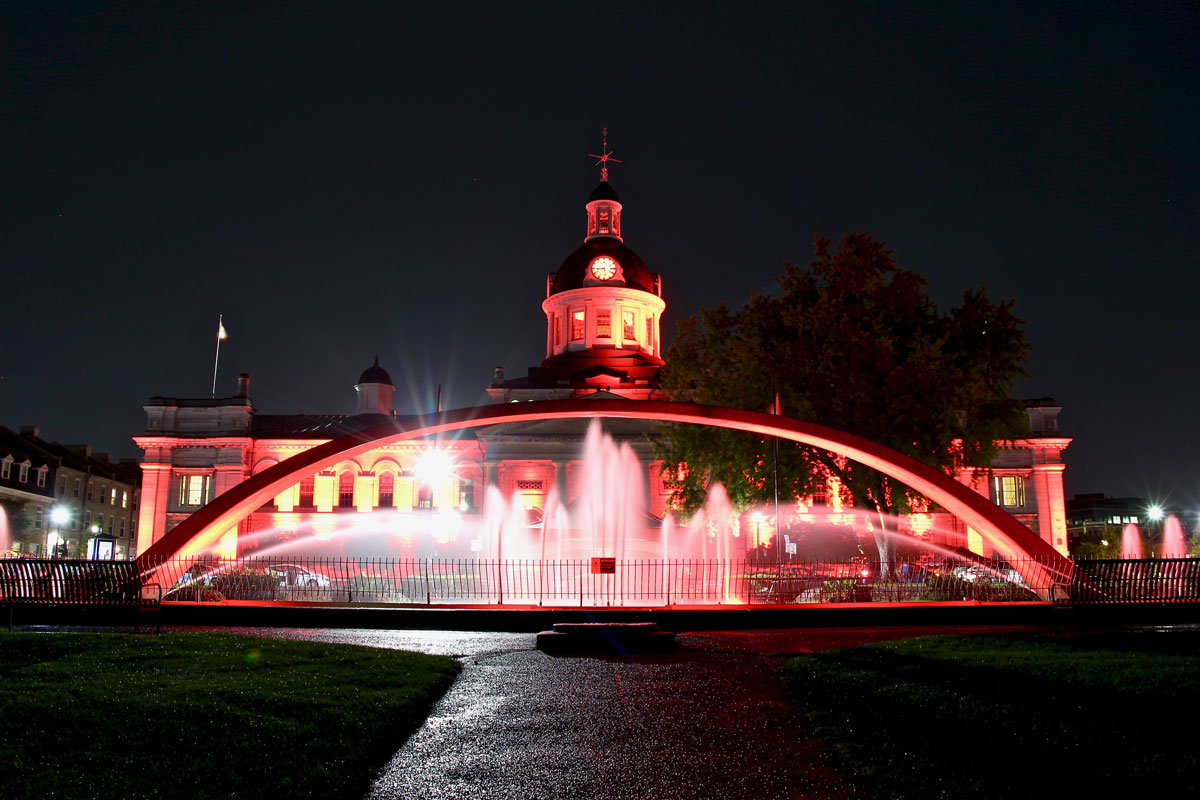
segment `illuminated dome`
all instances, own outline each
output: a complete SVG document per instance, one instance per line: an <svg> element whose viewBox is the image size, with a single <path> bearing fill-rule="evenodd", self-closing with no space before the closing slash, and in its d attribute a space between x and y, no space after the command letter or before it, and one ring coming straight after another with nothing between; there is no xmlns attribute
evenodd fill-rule
<svg viewBox="0 0 1200 800"><path fill-rule="evenodd" d="M623 286L657 294L654 277L640 256L616 238L597 236L586 241L582 246L567 257L556 272L550 290L550 295L583 287L599 285L597 276L593 274L591 267L597 258L610 257L620 268L609 280L613 286ZM600 261L607 268L608 261Z"/></svg>
<svg viewBox="0 0 1200 800"><path fill-rule="evenodd" d="M362 373L357 382L359 384L380 384L393 385L389 375L379 364L378 358L376 355L373 366L369 367Z"/></svg>

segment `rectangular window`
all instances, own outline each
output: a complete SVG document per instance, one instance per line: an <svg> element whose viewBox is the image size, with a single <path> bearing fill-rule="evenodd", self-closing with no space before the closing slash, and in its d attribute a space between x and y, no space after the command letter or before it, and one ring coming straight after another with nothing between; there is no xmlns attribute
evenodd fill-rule
<svg viewBox="0 0 1200 800"><path fill-rule="evenodd" d="M92 517L92 512L89 510L85 510L84 520L84 524L85 530L90 529L91 525Z"/></svg>
<svg viewBox="0 0 1200 800"><path fill-rule="evenodd" d="M115 516L110 514L108 521L108 525L107 532L110 537L113 536L114 530L114 526Z"/></svg>
<svg viewBox="0 0 1200 800"><path fill-rule="evenodd" d="M19 481L23 483L28 482L28 478L30 466L27 462L24 464L20 465L19 476Z"/></svg>
<svg viewBox="0 0 1200 800"><path fill-rule="evenodd" d="M105 504L107 496L107 487L104 485L100 485L98 490L97 501L101 504Z"/></svg>
<svg viewBox="0 0 1200 800"><path fill-rule="evenodd" d="M12 459L6 458L0 462L0 478L9 479L11 474Z"/></svg>
<svg viewBox="0 0 1200 800"><path fill-rule="evenodd" d="M80 496L81 486L81 478L76 478L74 482L73 497L77 498Z"/></svg>
<svg viewBox="0 0 1200 800"><path fill-rule="evenodd" d="M121 508L128 508L128 491L122 491L121 498Z"/></svg>
<svg viewBox="0 0 1200 800"><path fill-rule="evenodd" d="M1025 505L1024 492L1024 482L1022 477L1009 475L995 477L996 498L999 505L1006 508L1017 508Z"/></svg>
<svg viewBox="0 0 1200 800"><path fill-rule="evenodd" d="M44 467L38 470L37 482L37 486L40 488L44 487L46 483L47 471Z"/></svg>
<svg viewBox="0 0 1200 800"><path fill-rule="evenodd" d="M633 311L627 310L622 311L623 321L623 338L627 341L632 341L636 339L635 326L635 315Z"/></svg>
<svg viewBox="0 0 1200 800"><path fill-rule="evenodd" d="M86 499L89 503L94 500L94 489L93 482L88 481L87 486L86 495Z"/></svg>
<svg viewBox="0 0 1200 800"><path fill-rule="evenodd" d="M386 508L390 508L394 507L394 492L395 478L393 474L389 472L385 472L380 475L379 484L379 507Z"/></svg>
<svg viewBox="0 0 1200 800"><path fill-rule="evenodd" d="M110 504L115 507L117 504L117 490L115 487L111 489L110 496Z"/></svg>
<svg viewBox="0 0 1200 800"><path fill-rule="evenodd" d="M607 310L597 311L596 320L596 334L597 338L611 338L611 312Z"/></svg>
<svg viewBox="0 0 1200 800"><path fill-rule="evenodd" d="M299 496L298 505L301 507L310 508L314 506L314 498L315 476L310 476L301 481L299 488Z"/></svg>
<svg viewBox="0 0 1200 800"><path fill-rule="evenodd" d="M67 480L66 476L62 476L60 479L58 484L57 495L62 496L66 494L67 488Z"/></svg>
<svg viewBox="0 0 1200 800"><path fill-rule="evenodd" d="M462 512L469 512L474 510L474 487L473 480L467 479L460 479L459 484L459 510Z"/></svg>
<svg viewBox="0 0 1200 800"><path fill-rule="evenodd" d="M559 314L555 313L553 316L553 343L554 347L558 347L560 345L561 333L561 322Z"/></svg>
<svg viewBox="0 0 1200 800"><path fill-rule="evenodd" d="M180 479L179 506L202 506L206 501L208 492L209 476L203 475L182 475ZM103 502L103 492L101 498Z"/></svg>
<svg viewBox="0 0 1200 800"><path fill-rule="evenodd" d="M649 316L646 319L646 333L645 344L648 348L653 349L653 318Z"/></svg>
<svg viewBox="0 0 1200 800"><path fill-rule="evenodd" d="M35 529L42 529L44 518L44 507L40 505L35 507Z"/></svg>
<svg viewBox="0 0 1200 800"><path fill-rule="evenodd" d="M584 319L585 321L584 310L572 311L571 322L571 341L578 341L584 339Z"/></svg>
<svg viewBox="0 0 1200 800"><path fill-rule="evenodd" d="M124 539L125 534L126 524L126 520L123 518L121 518L119 524L119 536Z"/></svg>

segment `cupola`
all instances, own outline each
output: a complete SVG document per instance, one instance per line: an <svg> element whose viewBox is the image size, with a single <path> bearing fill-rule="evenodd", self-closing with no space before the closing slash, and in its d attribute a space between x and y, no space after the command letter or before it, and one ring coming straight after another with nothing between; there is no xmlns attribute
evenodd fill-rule
<svg viewBox="0 0 1200 800"><path fill-rule="evenodd" d="M379 364L378 356L376 356L373 365L364 370L355 386L357 398L357 414L381 414L393 417L392 399L395 388L389 375Z"/></svg>

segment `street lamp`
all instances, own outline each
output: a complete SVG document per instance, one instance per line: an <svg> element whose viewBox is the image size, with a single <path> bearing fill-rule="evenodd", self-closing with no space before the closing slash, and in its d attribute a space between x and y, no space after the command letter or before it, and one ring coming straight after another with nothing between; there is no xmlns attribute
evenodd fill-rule
<svg viewBox="0 0 1200 800"><path fill-rule="evenodd" d="M1159 505L1155 504L1150 506L1148 510L1148 516L1151 521L1161 521L1164 515L1163 508Z"/></svg>
<svg viewBox="0 0 1200 800"><path fill-rule="evenodd" d="M61 533L61 529L69 520L71 515L69 509L64 506L56 505L50 511L51 530L47 537L47 549L52 557L57 554L59 546L64 543Z"/></svg>

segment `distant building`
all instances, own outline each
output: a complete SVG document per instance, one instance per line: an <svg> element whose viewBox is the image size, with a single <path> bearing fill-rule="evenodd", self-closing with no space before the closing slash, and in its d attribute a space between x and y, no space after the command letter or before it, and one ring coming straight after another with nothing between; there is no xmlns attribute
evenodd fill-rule
<svg viewBox="0 0 1200 800"><path fill-rule="evenodd" d="M34 556L64 556L122 560L134 556L141 470L132 458L113 463L108 454L93 453L90 445L65 445L41 439L38 426L25 426L17 433L0 427L0 495L24 501L10 547L15 553ZM55 518L55 509L60 509L61 522Z"/></svg>

